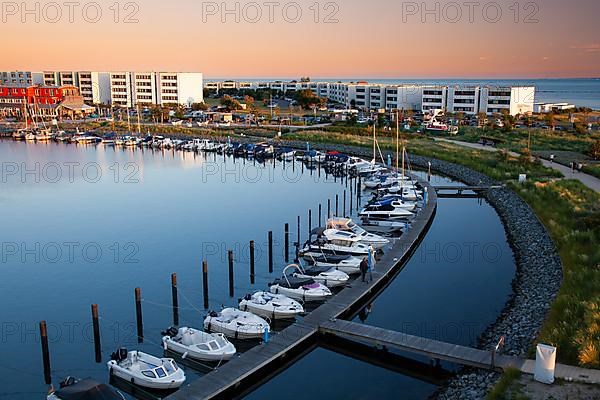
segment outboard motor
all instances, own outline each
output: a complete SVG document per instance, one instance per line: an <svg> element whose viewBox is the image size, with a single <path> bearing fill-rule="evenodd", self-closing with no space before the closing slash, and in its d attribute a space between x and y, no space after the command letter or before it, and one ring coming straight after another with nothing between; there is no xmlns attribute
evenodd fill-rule
<svg viewBox="0 0 600 400"><path fill-rule="evenodd" d="M209 314L210 317L214 318L218 317L218 313L214 311L211 311Z"/></svg>
<svg viewBox="0 0 600 400"><path fill-rule="evenodd" d="M160 333L164 336L168 336L172 338L178 335L178 329L175 327L171 326L166 330Z"/></svg>
<svg viewBox="0 0 600 400"><path fill-rule="evenodd" d="M252 295L251 294L247 294L244 298L246 301L250 301L252 299Z"/></svg>
<svg viewBox="0 0 600 400"><path fill-rule="evenodd" d="M128 352L126 348L122 347L123 348L119 348L116 352L112 353L111 357L111 361L112 360L119 362L126 360L128 356Z"/></svg>
<svg viewBox="0 0 600 400"><path fill-rule="evenodd" d="M59 385L61 389L74 385L76 382L75 378L70 376L69 376L59 383Z"/></svg>

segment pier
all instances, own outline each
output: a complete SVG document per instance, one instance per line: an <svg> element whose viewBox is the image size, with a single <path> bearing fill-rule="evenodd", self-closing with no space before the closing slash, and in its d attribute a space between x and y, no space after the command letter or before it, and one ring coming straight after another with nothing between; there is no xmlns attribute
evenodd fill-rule
<svg viewBox="0 0 600 400"><path fill-rule="evenodd" d="M351 319L378 296L398 274L426 234L434 218L437 208L437 194L427 182L420 182L430 192L427 202L411 224L411 229L393 244L392 249L386 251L376 265L371 281L367 283L357 280L302 319L277 334L273 334L269 342L258 345L181 389L168 397L169 400L190 399L226 399L235 398L240 393L255 387L256 383L267 379L289 364L291 360L302 356L316 347L323 326L332 321L339 319Z"/></svg>
<svg viewBox="0 0 600 400"><path fill-rule="evenodd" d="M451 186L434 186L433 188L436 192L439 198L481 198L484 192L495 189L499 189L503 186L473 186L453 185Z"/></svg>

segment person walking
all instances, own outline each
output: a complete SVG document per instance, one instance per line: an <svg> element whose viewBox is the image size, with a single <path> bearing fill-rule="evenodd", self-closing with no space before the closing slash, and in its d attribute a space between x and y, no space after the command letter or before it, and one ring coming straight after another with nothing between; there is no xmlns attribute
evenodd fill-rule
<svg viewBox="0 0 600 400"><path fill-rule="evenodd" d="M367 257L364 257L360 264L360 269L362 280L362 282L366 282L366 275L368 271L369 268L368 261Z"/></svg>

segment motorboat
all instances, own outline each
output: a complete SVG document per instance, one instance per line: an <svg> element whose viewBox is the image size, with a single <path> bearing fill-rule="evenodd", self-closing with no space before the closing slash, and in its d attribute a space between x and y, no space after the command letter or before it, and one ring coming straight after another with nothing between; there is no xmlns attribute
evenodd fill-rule
<svg viewBox="0 0 600 400"><path fill-rule="evenodd" d="M349 275L360 273L360 267L361 259L357 257L346 255L325 255L327 254L316 255L312 253L306 253L304 256L304 260L313 265L320 267L334 268Z"/></svg>
<svg viewBox="0 0 600 400"><path fill-rule="evenodd" d="M52 386L46 398L48 400L125 400L125 396L118 391L105 384L97 382L91 379L87 379L79 380L72 377L69 377L60 383L60 388L56 391Z"/></svg>
<svg viewBox="0 0 600 400"><path fill-rule="evenodd" d="M404 182L409 181L410 177L406 176L390 175L378 174L368 179L363 182L365 188L370 189L376 189L390 187L400 183L401 181L403 186L405 186Z"/></svg>
<svg viewBox="0 0 600 400"><path fill-rule="evenodd" d="M380 234L391 235L397 234L409 225L405 222L396 220L389 220L369 218L362 218L361 223L362 227L371 232L375 232Z"/></svg>
<svg viewBox="0 0 600 400"><path fill-rule="evenodd" d="M379 198L375 198L374 201L388 201L392 199L394 206L410 211L414 211L418 204L414 201L409 201L405 199L402 195L398 194L393 194L385 194Z"/></svg>
<svg viewBox="0 0 600 400"><path fill-rule="evenodd" d="M314 150L311 150L300 153L296 153L300 155L301 155L301 160L307 163L314 163L321 164L325 163L327 156L327 154Z"/></svg>
<svg viewBox="0 0 600 400"><path fill-rule="evenodd" d="M238 339L261 339L266 331L270 331L270 326L264 319L254 314L234 308L225 308L219 313L213 311L204 319L204 329L209 332L217 332L225 334L228 337Z"/></svg>
<svg viewBox="0 0 600 400"><path fill-rule="evenodd" d="M369 254L369 245L361 243L359 236L351 232L346 232L333 229L329 229L317 228L311 232L311 237L300 252L303 256L309 253L314 256L318 256L322 254L359 256L360 257L365 256Z"/></svg>
<svg viewBox="0 0 600 400"><path fill-rule="evenodd" d="M179 354L184 358L190 358L195 360L208 361L216 361L229 360L235 355L237 351L234 345L221 333L208 333L188 327L175 328L171 327L165 332L162 340L164 348Z"/></svg>
<svg viewBox="0 0 600 400"><path fill-rule="evenodd" d="M12 136L14 140L25 140L27 135L29 131L26 129L20 129L14 132L13 132Z"/></svg>
<svg viewBox="0 0 600 400"><path fill-rule="evenodd" d="M313 266L306 268L301 266L299 271L293 273L292 276L298 278L311 278L316 282L324 285L329 288L344 286L348 283L349 275L344 272L339 270L334 267L318 266Z"/></svg>
<svg viewBox="0 0 600 400"><path fill-rule="evenodd" d="M276 294L282 294L293 299L304 302L323 301L332 295L330 289L311 278L300 278L292 276L294 270L298 272L302 272L301 268L295 264L290 264L283 271L282 278L279 279L270 284L270 292ZM291 269L292 271L288 273Z"/></svg>
<svg viewBox="0 0 600 400"><path fill-rule="evenodd" d="M418 190L413 186L404 186L396 185L391 187L379 189L379 193L392 194L398 194L404 200L412 201L416 201L422 198L422 191Z"/></svg>
<svg viewBox="0 0 600 400"><path fill-rule="evenodd" d="M389 199L384 201L377 201L370 204L365 207L359 214L362 217L380 219L405 219L414 216L412 212L398 206L394 204L394 200Z"/></svg>
<svg viewBox="0 0 600 400"><path fill-rule="evenodd" d="M284 295L260 291L251 295L249 294L244 297L239 303L240 310L252 312L253 314L273 320L278 319L292 319L304 312L302 305L296 301Z"/></svg>
<svg viewBox="0 0 600 400"><path fill-rule="evenodd" d="M179 388L185 382L186 377L184 372L176 363L172 358L160 358L138 351L128 351L124 348L120 348L116 352L112 354L111 359L107 364L110 374L142 387L154 389L166 390Z"/></svg>
<svg viewBox="0 0 600 400"><path fill-rule="evenodd" d="M265 159L274 157L274 147L271 145L267 143L259 143L255 145L254 152L254 156L257 158Z"/></svg>
<svg viewBox="0 0 600 400"><path fill-rule="evenodd" d="M294 161L295 157L296 151L290 148L280 148L282 149L278 149L278 156L281 160L286 161Z"/></svg>
<svg viewBox="0 0 600 400"><path fill-rule="evenodd" d="M381 236L371 233L370 233L357 224L352 219L346 218L332 218L327 221L327 228L347 232L351 232L355 234L360 238L360 242L371 246L375 249L381 249L390 243L390 240Z"/></svg>

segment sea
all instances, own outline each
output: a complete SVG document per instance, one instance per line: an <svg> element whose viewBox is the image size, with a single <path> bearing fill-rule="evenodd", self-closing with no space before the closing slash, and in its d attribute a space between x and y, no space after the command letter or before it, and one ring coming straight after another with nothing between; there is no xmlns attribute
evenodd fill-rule
<svg viewBox="0 0 600 400"><path fill-rule="evenodd" d="M555 103L566 102L581 107L586 107L596 110L600 110L600 78L579 78L557 79L404 79L400 78L392 79L346 79L324 78L311 78L317 82L349 82L366 81L370 83L387 84L455 85L508 86L536 86L536 95L535 102ZM289 81L299 78L263 78L259 79L253 78L237 78L233 80L248 82L259 82L280 80ZM207 78L206 82L222 81L227 79Z"/></svg>

